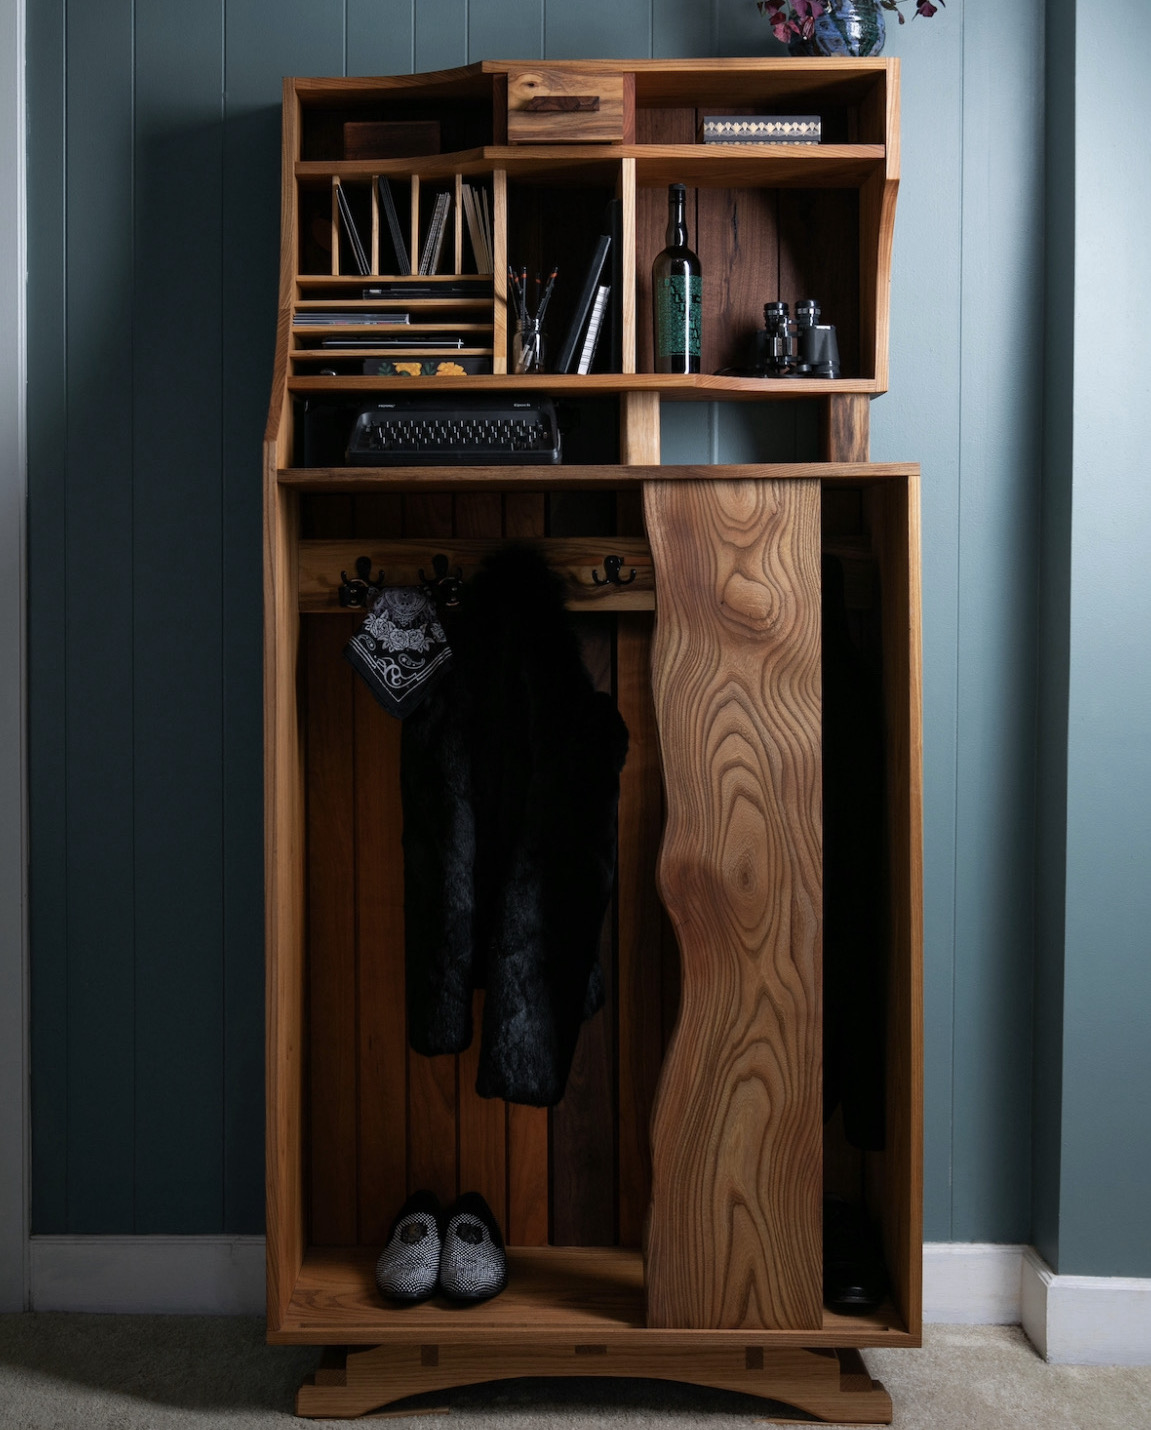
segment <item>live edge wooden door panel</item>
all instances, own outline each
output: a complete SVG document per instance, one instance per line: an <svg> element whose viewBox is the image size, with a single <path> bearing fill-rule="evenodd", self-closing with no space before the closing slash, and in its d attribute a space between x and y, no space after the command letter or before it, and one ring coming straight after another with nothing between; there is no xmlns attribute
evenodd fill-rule
<svg viewBox="0 0 1151 1430"><path fill-rule="evenodd" d="M734 1329L818 1327L822 1318L821 857L820 483L813 480L659 481L645 485L645 513L659 596L653 663L653 685L667 806L658 882L680 944L682 987L679 1021L665 1059L653 1120L653 1187L647 1270L648 1325Z"/></svg>

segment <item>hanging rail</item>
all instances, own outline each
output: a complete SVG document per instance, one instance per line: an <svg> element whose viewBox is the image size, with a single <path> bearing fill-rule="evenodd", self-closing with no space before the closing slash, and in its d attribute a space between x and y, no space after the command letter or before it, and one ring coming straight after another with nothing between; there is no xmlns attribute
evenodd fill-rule
<svg viewBox="0 0 1151 1430"><path fill-rule="evenodd" d="M490 539L416 538L386 540L354 539L301 541L299 545L299 610L308 613L340 613L349 610L346 590L343 603L339 594L346 581L353 585L369 570L371 582L397 586L421 584L436 568L436 556L443 557L453 574L460 567L465 578L473 573L486 554L507 543ZM565 582L569 609L616 611L654 610L655 603L654 577L650 549L644 539L609 536L582 538L545 538L533 542Z"/></svg>

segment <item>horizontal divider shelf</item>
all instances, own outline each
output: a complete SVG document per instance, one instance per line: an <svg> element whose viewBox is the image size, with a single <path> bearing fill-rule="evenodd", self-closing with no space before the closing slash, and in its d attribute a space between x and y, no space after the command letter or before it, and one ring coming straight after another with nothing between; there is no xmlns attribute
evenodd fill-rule
<svg viewBox="0 0 1151 1430"><path fill-rule="evenodd" d="M819 1328L771 1331L753 1329L721 1330L654 1329L646 1327L642 1254L637 1249L572 1247L508 1248L509 1285L501 1295L478 1305L461 1306L438 1298L413 1306L393 1307L381 1300L373 1279L378 1248L366 1247L309 1247L282 1323L269 1327L268 1342L282 1344L431 1344L439 1342L502 1345L521 1343L681 1348L686 1351L708 1346L767 1346L833 1347L918 1345L889 1303L867 1316L841 1316L825 1310Z"/></svg>
<svg viewBox="0 0 1151 1430"><path fill-rule="evenodd" d="M699 480L817 479L823 481L879 482L919 475L919 464L825 463L694 465L595 465L391 467L287 468L277 470L278 484L298 491L351 494L376 491L470 491L490 489L549 490L624 489L641 487L645 482L665 480Z"/></svg>
<svg viewBox="0 0 1151 1430"><path fill-rule="evenodd" d="M381 540L357 538L336 540L306 540L299 543L299 610L309 613L348 614L348 608L340 605L338 595L344 573L353 571L358 557L369 557L374 578L381 569L387 586L411 586L422 582L421 571L431 574L434 555L446 555L452 575L460 567L467 578L483 557L504 543L490 539L424 538ZM539 538L529 544L545 552L550 568L564 578L568 608L609 612L655 609L654 576L650 548L644 539L609 536L582 538ZM612 555L622 558L622 586L606 581L605 560Z"/></svg>
<svg viewBox="0 0 1151 1430"><path fill-rule="evenodd" d="M456 390L501 391L511 395L525 391L586 394L637 391L659 392L672 400L737 400L758 401L846 395L875 395L882 390L874 379L742 378L707 375L621 374L578 374L507 374L468 375L464 377L384 378L361 376L288 378L287 387L290 392L370 393Z"/></svg>
<svg viewBox="0 0 1151 1430"><path fill-rule="evenodd" d="M511 178L522 177L568 184L576 180L608 182L626 157L636 161L636 182L643 187L682 181L694 187L859 187L885 166L886 152L883 144L727 145L701 143L670 145L559 145L495 146L432 156L385 160L298 161L294 167L297 180L321 184L332 179L367 180L380 175L400 178L412 175L431 181L501 169Z"/></svg>

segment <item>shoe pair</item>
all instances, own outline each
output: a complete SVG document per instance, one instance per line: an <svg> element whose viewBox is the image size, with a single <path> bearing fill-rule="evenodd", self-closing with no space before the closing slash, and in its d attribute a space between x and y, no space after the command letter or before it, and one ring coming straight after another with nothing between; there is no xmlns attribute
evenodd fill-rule
<svg viewBox="0 0 1151 1430"><path fill-rule="evenodd" d="M376 1283L382 1295L393 1300L412 1303L427 1299L438 1289L451 1299L466 1302L483 1301L501 1292L507 1284L507 1264L502 1234L484 1198L477 1191L463 1194L446 1213L433 1193L423 1189L410 1196L398 1213L376 1267Z"/></svg>

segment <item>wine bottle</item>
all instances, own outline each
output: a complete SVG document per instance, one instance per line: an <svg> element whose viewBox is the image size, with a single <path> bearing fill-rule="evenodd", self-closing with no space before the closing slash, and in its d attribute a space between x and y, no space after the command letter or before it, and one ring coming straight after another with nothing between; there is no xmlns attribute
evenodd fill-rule
<svg viewBox="0 0 1151 1430"><path fill-rule="evenodd" d="M700 368L702 305L702 272L699 259L689 246L685 215L686 190L684 184L674 183L668 189L669 217L665 248L654 259L652 270L652 299L654 338L654 368L657 373L698 373Z"/></svg>

